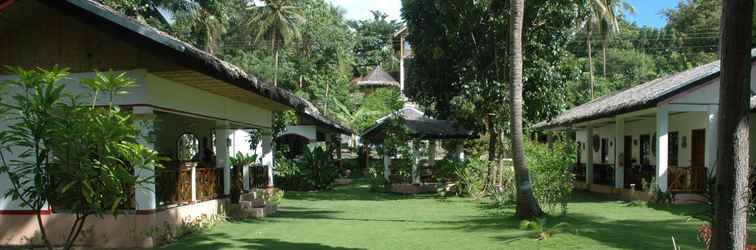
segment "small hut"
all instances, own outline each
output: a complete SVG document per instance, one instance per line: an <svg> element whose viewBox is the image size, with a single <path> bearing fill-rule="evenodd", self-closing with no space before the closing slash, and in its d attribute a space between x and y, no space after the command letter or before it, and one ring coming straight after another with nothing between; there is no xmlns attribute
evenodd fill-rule
<svg viewBox="0 0 756 250"><path fill-rule="evenodd" d="M378 120L374 126L366 130L363 134L363 138L370 143L383 145L388 133L392 126L392 121L399 121L405 130L406 134L407 144L411 146L414 155L419 157L414 157L412 164L411 176L412 184L419 184L427 182L431 182L434 170L437 148L437 141L442 140L458 140L473 139L478 137L476 133L458 125L455 121L434 119L427 116L412 105L408 105L402 109ZM384 179L389 183L400 181L392 173L392 158L397 157L391 153L387 153L388 150L383 150L384 170ZM464 155L462 148L463 143L458 143L453 153L457 159L464 160ZM419 155L422 147L427 147L427 158L422 164Z"/></svg>
<svg viewBox="0 0 756 250"><path fill-rule="evenodd" d="M390 74L382 70L380 65L374 68L368 75L357 80L356 85L360 88L364 89L369 92L373 91L375 88L386 87L400 87L400 83L393 78Z"/></svg>

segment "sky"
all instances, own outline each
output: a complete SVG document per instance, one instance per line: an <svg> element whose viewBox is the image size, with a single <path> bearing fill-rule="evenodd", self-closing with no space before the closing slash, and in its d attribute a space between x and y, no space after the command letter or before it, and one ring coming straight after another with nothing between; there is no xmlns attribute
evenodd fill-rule
<svg viewBox="0 0 756 250"><path fill-rule="evenodd" d="M400 19L401 0L326 0L342 8L346 11L345 15L347 19L365 19L372 18L371 10L380 10L388 14L390 19ZM662 27L666 22L665 18L659 14L662 10L672 8L677 5L678 0L625 0L635 8L635 15L627 15L629 20L636 23L641 26Z"/></svg>

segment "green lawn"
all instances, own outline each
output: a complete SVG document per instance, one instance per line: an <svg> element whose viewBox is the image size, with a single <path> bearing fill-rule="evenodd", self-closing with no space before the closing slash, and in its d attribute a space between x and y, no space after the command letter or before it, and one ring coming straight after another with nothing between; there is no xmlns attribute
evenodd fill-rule
<svg viewBox="0 0 756 250"><path fill-rule="evenodd" d="M671 249L671 238L673 234L682 249L701 249L701 243L696 240L696 229L700 221L688 217L703 208L693 205L639 207L594 194L576 193L566 218L553 218L552 221L565 221L571 224L578 230L578 234L559 234L547 241L538 241L524 236L525 232L517 229L519 221L513 218L513 209L498 210L489 208L483 203L463 198L442 199L435 196L406 196L370 193L365 185L355 185L328 192L288 192L276 217L255 220L229 222L219 225L209 232L185 237L165 248L172 249Z"/></svg>

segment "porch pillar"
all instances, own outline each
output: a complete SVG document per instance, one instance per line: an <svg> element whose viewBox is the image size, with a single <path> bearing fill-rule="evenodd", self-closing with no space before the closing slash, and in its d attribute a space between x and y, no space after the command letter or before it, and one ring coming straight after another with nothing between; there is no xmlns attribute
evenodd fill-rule
<svg viewBox="0 0 756 250"><path fill-rule="evenodd" d="M391 163L391 153L390 155L389 150L384 143L383 148L383 152L384 178L386 182L386 183L390 183L390 175L391 171L390 167Z"/></svg>
<svg viewBox="0 0 756 250"><path fill-rule="evenodd" d="M139 182L135 188L135 206L137 211L144 210L155 210L157 207L157 203L155 179L155 171L154 166L150 165L143 168L136 168L134 174L139 180L144 179L150 181ZM154 149L154 139L152 135L154 128L155 115L153 109L149 107L143 107L137 106L133 108L134 121L134 125L139 133L137 137L137 142L147 148Z"/></svg>
<svg viewBox="0 0 756 250"><path fill-rule="evenodd" d="M248 164L247 166L243 166L242 171L243 185L243 189L246 191L251 190L250 175L250 167Z"/></svg>
<svg viewBox="0 0 756 250"><path fill-rule="evenodd" d="M656 178L660 191L667 192L668 164L668 132L669 122L668 120L669 116L669 112L665 107L661 107L657 113L657 121L656 125L657 129L657 136L656 140L657 144L656 161Z"/></svg>
<svg viewBox="0 0 756 250"><path fill-rule="evenodd" d="M215 129L216 147L216 168L222 169L223 183L223 195L230 195L231 179L230 169L231 165L230 159L229 140L230 132L228 129L229 125L228 121L224 121L219 123L218 129Z"/></svg>
<svg viewBox="0 0 756 250"><path fill-rule="evenodd" d="M593 128L590 124L586 129L586 165L585 172L586 184L589 189L593 183L593 167L594 159L593 152L594 154L593 145Z"/></svg>
<svg viewBox="0 0 756 250"><path fill-rule="evenodd" d="M706 136L705 157L707 172L707 178L714 175L717 165L717 155L718 151L717 147L718 125L718 111L719 107L716 105L712 105L708 107L708 129L705 130Z"/></svg>
<svg viewBox="0 0 756 250"><path fill-rule="evenodd" d="M191 202L193 203L197 201L197 179L196 168L197 168L196 164L193 164L191 168Z"/></svg>
<svg viewBox="0 0 756 250"><path fill-rule="evenodd" d="M274 187L273 172L274 165L275 161L274 159L273 140L273 136L272 131L265 131L261 137L262 149L262 165L266 166L267 172L267 178L268 180L267 187Z"/></svg>
<svg viewBox="0 0 756 250"><path fill-rule="evenodd" d="M464 146L464 141L458 141L455 146L456 147L457 159L460 161L465 161Z"/></svg>
<svg viewBox="0 0 756 250"><path fill-rule="evenodd" d="M412 180L412 184L416 184L420 183L420 179L418 171L419 166L419 158L420 154L419 145L419 141L413 141L411 142L412 154L413 154L412 161L413 159L411 172Z"/></svg>
<svg viewBox="0 0 756 250"><path fill-rule="evenodd" d="M629 164L624 162L624 125L624 118L617 116L615 124L615 138L614 142L615 156L615 188L619 189L624 188L624 167Z"/></svg>
<svg viewBox="0 0 756 250"><path fill-rule="evenodd" d="M429 165L431 166L435 166L436 155L437 149L437 141L435 140L430 140L429 143L429 157L428 155Z"/></svg>

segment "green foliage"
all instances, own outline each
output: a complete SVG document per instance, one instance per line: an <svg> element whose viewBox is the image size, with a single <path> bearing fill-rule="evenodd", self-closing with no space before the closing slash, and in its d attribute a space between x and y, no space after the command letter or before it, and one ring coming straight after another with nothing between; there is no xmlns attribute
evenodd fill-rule
<svg viewBox="0 0 756 250"><path fill-rule="evenodd" d="M356 20L348 22L349 27L355 31L355 37L356 43L354 47L355 61L354 74L363 76L367 75L369 71L376 66L380 65L385 69L389 71L399 71L399 61L394 52L393 39L393 35L398 31L401 26L400 22L396 20L388 20L388 15L379 11L371 11L373 18L365 20Z"/></svg>
<svg viewBox="0 0 756 250"><path fill-rule="evenodd" d="M262 192L262 198L265 204L279 204L283 198L284 196L284 191L276 188L268 191Z"/></svg>
<svg viewBox="0 0 756 250"><path fill-rule="evenodd" d="M222 214L215 214L211 215L203 214L193 219L191 218L185 218L180 226L176 229L176 239L187 235L196 234L209 231L219 224L227 221L228 218Z"/></svg>
<svg viewBox="0 0 756 250"><path fill-rule="evenodd" d="M296 161L282 160L277 162L276 171L278 186L285 190L324 190L332 188L333 184L339 173L331 156L328 152L321 147L316 147L310 150L305 150L303 157L300 161Z"/></svg>
<svg viewBox="0 0 756 250"><path fill-rule="evenodd" d="M153 180L134 176L135 171L151 170L158 165L156 152L138 143L139 132L133 124L133 118L112 103L113 97L134 84L125 74L97 73L95 78L82 80L91 102L84 102L82 97L65 92L62 80L68 76L67 70L55 68L50 70L26 70L19 68L9 68L18 78L4 83L5 90L11 93L11 98L3 100L1 104L6 113L3 119L10 127L0 133L0 155L2 162L0 173L8 175L11 186L4 195L35 211L39 210L49 201L58 208L69 209L76 214L76 219L71 226L64 248L71 248L88 217L108 214L119 215L121 208L130 202L130 188ZM104 94L108 104L103 107L98 106L97 98ZM44 241L51 248L43 225L39 225Z"/></svg>
<svg viewBox="0 0 756 250"><path fill-rule="evenodd" d="M552 143L551 148L547 145L534 142L526 142L525 146L525 151L528 162L533 193L536 198L545 209L554 211L558 206L563 214L567 214L567 203L572 194L575 177L573 173L569 170L569 166L575 162L575 150L569 142L556 141Z"/></svg>
<svg viewBox="0 0 756 250"><path fill-rule="evenodd" d="M241 152L237 152L235 156L230 157L230 161L232 166L237 167L246 167L256 162L257 160L257 155L253 154L245 154Z"/></svg>
<svg viewBox="0 0 756 250"><path fill-rule="evenodd" d="M537 221L527 220L522 221L518 227L522 230L529 230L534 233L534 237L538 240L546 240L550 239L554 235L560 233L566 232L573 226L570 224L565 222L561 222L553 225L549 224L547 218L539 218Z"/></svg>
<svg viewBox="0 0 756 250"><path fill-rule="evenodd" d="M386 181L384 175L384 168L381 163L376 161L371 163L368 170L368 175L367 177L369 185L371 191L376 192L384 191L385 189Z"/></svg>

